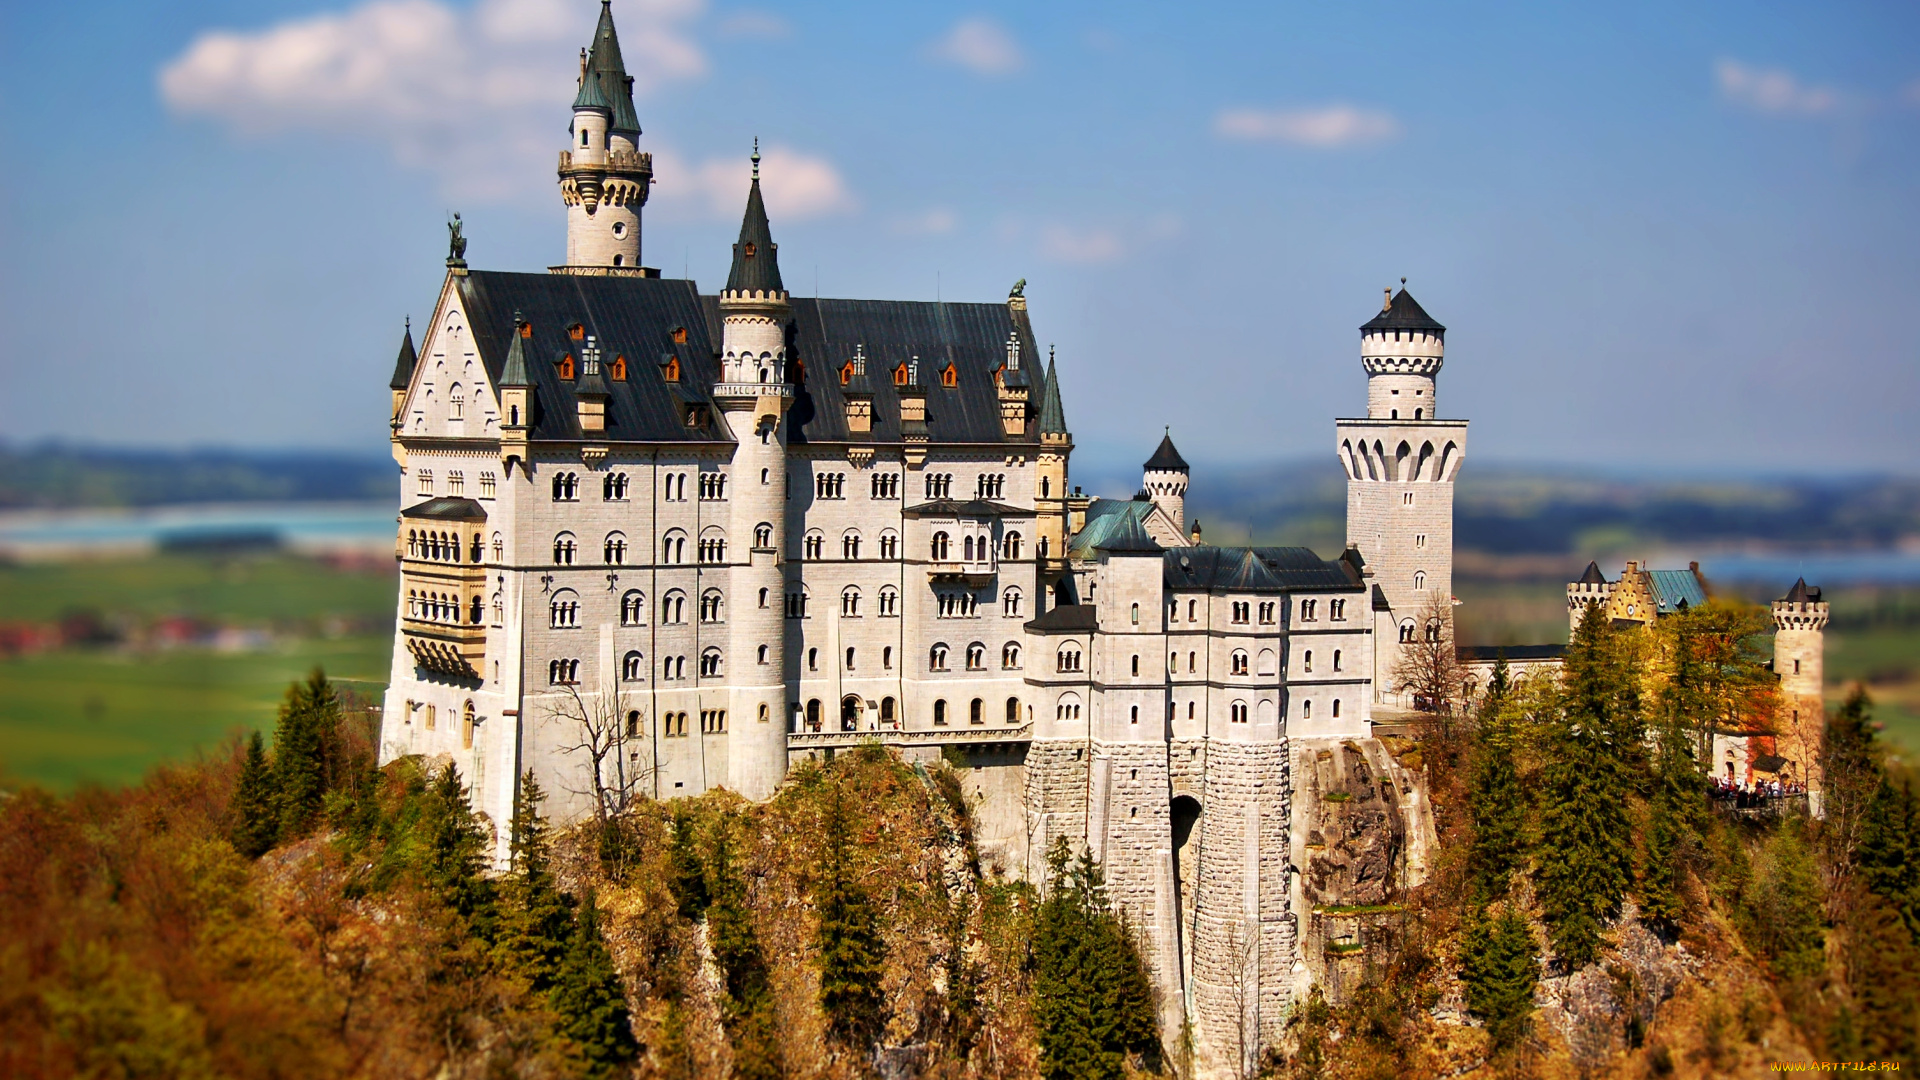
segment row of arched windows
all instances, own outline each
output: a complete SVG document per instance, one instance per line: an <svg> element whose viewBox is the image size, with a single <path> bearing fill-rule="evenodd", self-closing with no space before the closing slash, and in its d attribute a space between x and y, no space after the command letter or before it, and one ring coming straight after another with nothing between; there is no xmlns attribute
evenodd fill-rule
<svg viewBox="0 0 1920 1080"><path fill-rule="evenodd" d="M409 558L448 563L459 563L463 561L462 540L458 533L427 530L410 529L407 534L407 554ZM479 563L483 561L484 551L480 534L476 533L471 537L470 546L465 561ZM498 534L495 535L496 561L500 556Z"/></svg>
<svg viewBox="0 0 1920 1080"><path fill-rule="evenodd" d="M968 644L964 652L966 670L975 671L987 670L987 647L978 641ZM929 671L942 672L950 670L950 649L946 643L936 643L929 649ZM1016 642L1009 641L1003 646L1001 656L1001 669L1006 670L1019 670L1022 660L1021 645Z"/></svg>
<svg viewBox="0 0 1920 1080"><path fill-rule="evenodd" d="M697 550L699 561L708 564L725 563L727 543L724 531L715 526L702 531ZM675 528L660 538L660 563L676 566L685 562L688 535ZM553 543L552 556L554 565L566 566L575 565L579 554L579 541L573 533L564 531L556 535ZM603 560L606 565L617 566L626 564L629 552L629 542L623 533L616 531L607 534L603 542ZM756 529L756 547L771 544L771 526L763 524ZM474 560L478 562L481 549L476 535L473 548ZM496 536L495 545L496 561L502 554L500 542Z"/></svg>
<svg viewBox="0 0 1920 1080"><path fill-rule="evenodd" d="M465 606L458 594L437 593L410 589L407 594L407 616L413 620L453 625L481 625L485 617L482 598L475 594ZM496 599L496 622L501 614Z"/></svg>

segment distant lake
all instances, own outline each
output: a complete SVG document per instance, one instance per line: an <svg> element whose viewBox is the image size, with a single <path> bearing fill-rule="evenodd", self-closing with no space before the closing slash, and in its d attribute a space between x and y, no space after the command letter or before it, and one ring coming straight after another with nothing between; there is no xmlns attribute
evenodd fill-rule
<svg viewBox="0 0 1920 1080"><path fill-rule="evenodd" d="M1778 589L1782 593L1802 576L1812 585L1826 587L1871 584L1920 584L1920 550L1898 550L1785 552L1777 551L1698 551L1691 553L1671 553L1652 559L1651 566L1684 568L1690 560L1697 559L1709 581L1755 583ZM1617 574L1617 568L1609 568L1609 574Z"/></svg>
<svg viewBox="0 0 1920 1080"><path fill-rule="evenodd" d="M391 548L397 510L391 503L265 503L255 504L188 505L127 510L12 511L0 515L0 551L42 556L149 550L167 543L233 536L278 540L279 544L304 550Z"/></svg>

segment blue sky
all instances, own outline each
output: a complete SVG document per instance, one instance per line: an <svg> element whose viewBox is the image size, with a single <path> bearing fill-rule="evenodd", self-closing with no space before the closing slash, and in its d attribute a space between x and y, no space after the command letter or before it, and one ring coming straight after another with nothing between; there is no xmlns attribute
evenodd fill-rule
<svg viewBox="0 0 1920 1080"><path fill-rule="evenodd" d="M769 201L788 284L821 295L996 300L1024 276L1040 337L1058 344L1069 418L1085 459L1144 460L1164 423L1196 462L1331 454L1332 418L1364 408L1356 329L1400 276L1450 332L1440 411L1474 420L1472 453L1482 459L1706 472L1913 470L1920 364L1911 298L1920 288L1920 14L1908 3L1704 4L729 5L718 0L615 0L658 183L646 213L646 262L716 287L737 225L750 139L763 138ZM464 213L475 266L533 271L561 259L565 229L553 171L594 0L218 0L12 5L0 13L0 313L0 433L14 440L382 449L388 373L404 316L428 312L442 276L447 211Z"/></svg>

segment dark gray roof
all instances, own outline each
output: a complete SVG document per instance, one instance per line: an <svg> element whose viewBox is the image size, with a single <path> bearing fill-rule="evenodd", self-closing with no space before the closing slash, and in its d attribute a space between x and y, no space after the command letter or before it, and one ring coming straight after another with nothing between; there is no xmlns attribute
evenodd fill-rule
<svg viewBox="0 0 1920 1080"><path fill-rule="evenodd" d="M1371 588L1371 607L1375 612L1391 611L1391 604L1380 585L1376 583Z"/></svg>
<svg viewBox="0 0 1920 1080"><path fill-rule="evenodd" d="M479 502L469 498L447 497L436 497L407 508L401 512L406 517L453 521L485 521L488 516Z"/></svg>
<svg viewBox="0 0 1920 1080"><path fill-rule="evenodd" d="M988 500L968 500L937 499L906 508L901 512L906 516L961 517L1031 517L1035 515L1035 511Z"/></svg>
<svg viewBox="0 0 1920 1080"><path fill-rule="evenodd" d="M412 375L417 363L417 354L411 336L409 319L398 354L394 371L390 383L391 390L405 390L409 387Z"/></svg>
<svg viewBox="0 0 1920 1080"><path fill-rule="evenodd" d="M1093 545L1099 550L1117 554L1150 554L1166 550L1149 535L1141 524L1140 514L1124 514L1114 516L1114 526Z"/></svg>
<svg viewBox="0 0 1920 1080"><path fill-rule="evenodd" d="M602 0L602 11L595 31L588 62L587 78L597 82L599 91L610 106L612 115L610 130L638 135L641 131L633 101L632 82L625 69L611 13L610 0Z"/></svg>
<svg viewBox="0 0 1920 1080"><path fill-rule="evenodd" d="M1591 561L1577 582L1584 585L1605 584L1607 580L1595 561Z"/></svg>
<svg viewBox="0 0 1920 1080"><path fill-rule="evenodd" d="M510 342L499 385L503 388L524 388L533 386L525 361L524 334L525 323L521 312L515 310L513 317L513 323L510 333Z"/></svg>
<svg viewBox="0 0 1920 1080"><path fill-rule="evenodd" d="M1042 402L1038 415L1036 427L1040 433L1067 434L1056 366L1050 355L1042 390Z"/></svg>
<svg viewBox="0 0 1920 1080"><path fill-rule="evenodd" d="M1559 644L1542 645L1460 646L1456 650L1458 658L1462 661L1475 662L1479 661L1490 662L1503 657L1510 661L1537 661L1561 658L1566 654L1567 646Z"/></svg>
<svg viewBox="0 0 1920 1080"><path fill-rule="evenodd" d="M1821 601L1822 591L1819 587L1809 587L1801 576L1782 600L1792 603L1817 603Z"/></svg>
<svg viewBox="0 0 1920 1080"><path fill-rule="evenodd" d="M1097 630L1098 626L1096 606L1091 604L1058 606L1025 624L1026 629L1038 632L1084 632Z"/></svg>
<svg viewBox="0 0 1920 1080"><path fill-rule="evenodd" d="M1168 589L1191 590L1195 589L1270 592L1294 590L1352 590L1360 587L1346 562L1324 560L1307 547L1276 547L1230 548L1203 546L1168 549L1163 556L1164 582Z"/></svg>
<svg viewBox="0 0 1920 1080"><path fill-rule="evenodd" d="M1154 453L1142 467L1148 470L1189 472L1189 465L1181 456L1171 441L1169 429Z"/></svg>
<svg viewBox="0 0 1920 1080"><path fill-rule="evenodd" d="M753 156L754 172L738 241L733 248L733 257L726 288L727 292L772 293L785 292L777 262L777 246L772 240L758 175L758 155L757 145Z"/></svg>
<svg viewBox="0 0 1920 1080"><path fill-rule="evenodd" d="M717 297L699 295L692 281L673 279L473 271L455 279L482 360L495 384L504 386L516 311L532 325L522 353L526 383L537 390L528 436L536 440L581 440L572 383L559 380L555 362L571 353L578 364L580 344L567 331L576 323L599 340L603 366L622 354L627 358L627 380L609 382L606 441L671 441L724 439L719 431L686 428L681 405L706 401L717 375L720 316ZM892 373L912 357L919 357L929 439L941 443L1033 444L1038 435L1006 435L992 373L1004 362L1006 336L1017 332L1026 351L1032 348L1032 331L1025 312L1013 312L1003 303L973 304L795 298L788 346L797 397L787 417L790 442L848 440L839 366L863 344L869 367L874 443L901 441L900 392ZM668 354L680 362L680 382L667 383L658 360ZM952 363L957 385L946 388L935 374ZM686 342L674 344L674 329L684 329Z"/></svg>
<svg viewBox="0 0 1920 1080"><path fill-rule="evenodd" d="M1432 331L1443 335L1446 328L1426 313L1404 287L1395 294L1383 310L1360 328L1364 332L1374 330L1398 330L1403 329Z"/></svg>

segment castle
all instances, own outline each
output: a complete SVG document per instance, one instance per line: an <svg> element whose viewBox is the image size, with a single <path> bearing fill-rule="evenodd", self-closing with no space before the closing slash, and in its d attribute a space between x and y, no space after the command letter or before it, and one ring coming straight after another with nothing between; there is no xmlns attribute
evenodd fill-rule
<svg viewBox="0 0 1920 1080"><path fill-rule="evenodd" d="M1202 1070L1216 1075L1278 1036L1290 1004L1329 961L1302 935L1305 912L1338 899L1339 873L1306 881L1320 785L1355 775L1381 800L1417 873L1424 795L1370 736L1375 710L1407 707L1391 677L1401 646L1423 635L1422 606L1451 594L1453 484L1464 458L1467 422L1440 418L1435 395L1446 333L1402 288L1360 330L1367 414L1336 422L1336 449L1348 479L1348 549L1329 561L1304 548L1208 546L1184 512L1189 467L1167 435L1148 459L1134 500L1093 499L1070 484L1071 437L1058 365L1041 355L1021 288L998 304L802 299L785 288L758 175L758 151L727 281L716 296L642 265L642 214L652 179L608 1L604 0L558 169L568 228L566 262L543 274L470 270L459 238L418 352L407 333L392 378L392 449L405 477L396 543L402 582L380 754L450 757L499 834L522 774L534 772L563 820L637 797L668 799L721 787L764 800L796 761L878 741L912 760L956 762L975 803L981 853L1008 872L1038 880L1055 837L1091 849L1145 940L1170 1039L1190 1022Z"/></svg>

